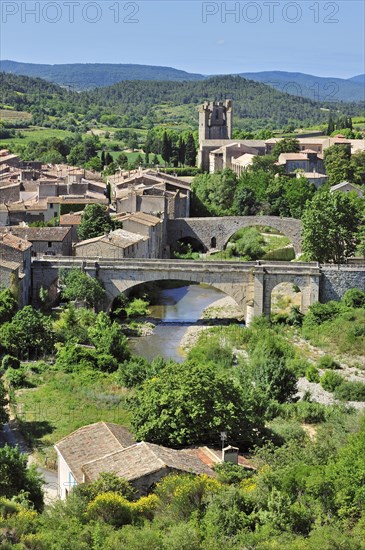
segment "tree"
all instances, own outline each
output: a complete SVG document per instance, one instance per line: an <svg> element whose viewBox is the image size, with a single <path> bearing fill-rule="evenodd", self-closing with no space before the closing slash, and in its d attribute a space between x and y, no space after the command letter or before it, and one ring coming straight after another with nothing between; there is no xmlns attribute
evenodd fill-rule
<svg viewBox="0 0 365 550"><path fill-rule="evenodd" d="M37 356L43 353L48 353L52 351L55 338L54 335L51 318L32 308L32 306L26 306L15 314L11 322L5 323L0 330L0 339L1 345L6 352L16 357Z"/></svg>
<svg viewBox="0 0 365 550"><path fill-rule="evenodd" d="M334 185L346 181L352 180L351 153L349 149L346 145L334 145L327 148L324 153L324 162L327 174L329 178L329 184Z"/></svg>
<svg viewBox="0 0 365 550"><path fill-rule="evenodd" d="M235 194L234 199L234 203L233 207L236 214L242 216L247 216L256 215L258 212L260 207L260 203L257 199L255 191L250 187L244 184L238 187Z"/></svg>
<svg viewBox="0 0 365 550"><path fill-rule="evenodd" d="M109 214L104 206L97 204L91 204L86 206L83 212L80 224L78 228L78 235L81 241L82 240L93 238L109 232L114 229L114 225Z"/></svg>
<svg viewBox="0 0 365 550"><path fill-rule="evenodd" d="M89 329L89 336L91 341L95 346L98 352L111 355L121 362L129 358L130 354L128 348L128 341L120 325L116 322L112 323L109 316L103 312L100 312L97 317L95 324Z"/></svg>
<svg viewBox="0 0 365 550"><path fill-rule="evenodd" d="M120 168L126 169L128 165L128 158L126 154L125 153L121 153L117 158L117 162Z"/></svg>
<svg viewBox="0 0 365 550"><path fill-rule="evenodd" d="M8 400L6 397L7 392L1 379L0 380L0 430L1 432L2 425L6 422L7 422L9 417L7 412L6 407L8 404Z"/></svg>
<svg viewBox="0 0 365 550"><path fill-rule="evenodd" d="M6 445L0 449L0 497L12 498L18 496L22 491L28 495L29 500L39 512L43 509L43 504L42 478L34 465L27 467L27 455L23 454L16 448Z"/></svg>
<svg viewBox="0 0 365 550"><path fill-rule="evenodd" d="M196 166L196 161L197 151L194 138L192 133L189 133L187 138L186 145L185 155L186 163L189 166Z"/></svg>
<svg viewBox="0 0 365 550"><path fill-rule="evenodd" d="M195 196L195 200L198 199L206 209L208 213L216 216L229 215L232 209L235 192L237 185L237 177L230 169L226 169L222 172L213 174L200 174L194 178L192 185L192 189Z"/></svg>
<svg viewBox="0 0 365 550"><path fill-rule="evenodd" d="M365 185L365 151L360 151L355 153L351 156L351 160L350 165L352 173L352 182L361 185Z"/></svg>
<svg viewBox="0 0 365 550"><path fill-rule="evenodd" d="M298 140L294 138L284 138L276 143L273 148L272 150L272 154L277 160L281 153L285 153L298 152L300 151L300 144Z"/></svg>
<svg viewBox="0 0 365 550"><path fill-rule="evenodd" d="M113 162L113 158L111 154L108 152L106 152L105 156L105 160L104 165L108 166L109 165Z"/></svg>
<svg viewBox="0 0 365 550"><path fill-rule="evenodd" d="M6 289L0 290L0 324L10 321L15 314L17 310L18 305L10 289Z"/></svg>
<svg viewBox="0 0 365 550"><path fill-rule="evenodd" d="M218 444L220 431L226 431L232 443L247 443L252 437L252 427L249 417L249 408L242 396L239 386L227 374L219 373L213 364L204 365L187 362L180 364L169 362L156 376L144 382L131 399L132 416L132 424L138 439L171 446L204 443Z"/></svg>
<svg viewBox="0 0 365 550"><path fill-rule="evenodd" d="M302 217L302 230L303 242L302 249L308 259L320 262L326 262L343 263L354 254L359 240L359 233L361 221L361 211L362 201L356 195L337 192L322 191L315 194L311 202L307 206Z"/></svg>
<svg viewBox="0 0 365 550"><path fill-rule="evenodd" d="M161 155L163 159L167 165L170 161L171 153L171 142L166 131L165 131L163 135L162 147L161 151Z"/></svg>
<svg viewBox="0 0 365 550"><path fill-rule="evenodd" d="M85 301L89 307L93 308L98 307L103 300L105 295L105 291L100 282L78 269L72 269L65 274L61 273L60 280L62 287L63 285L62 294L63 298L70 301Z"/></svg>
<svg viewBox="0 0 365 550"><path fill-rule="evenodd" d="M285 196L288 206L290 216L297 219L301 218L307 203L311 201L316 191L314 184L308 182L307 178L301 177L299 178L292 178L287 181L285 189Z"/></svg>
<svg viewBox="0 0 365 550"><path fill-rule="evenodd" d="M178 145L178 156L180 165L182 166L185 164L186 150L186 144L182 137L180 135Z"/></svg>

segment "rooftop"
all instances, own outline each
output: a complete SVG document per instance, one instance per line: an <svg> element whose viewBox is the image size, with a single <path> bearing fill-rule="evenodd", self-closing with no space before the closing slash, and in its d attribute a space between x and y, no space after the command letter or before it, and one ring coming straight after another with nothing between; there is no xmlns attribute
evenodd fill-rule
<svg viewBox="0 0 365 550"><path fill-rule="evenodd" d="M105 422L100 422L82 427L60 440L55 447L67 463L73 475L78 483L83 482L83 477L82 466L89 462L123 449L129 447L135 443L134 439L127 429L117 424Z"/></svg>
<svg viewBox="0 0 365 550"><path fill-rule="evenodd" d="M3 233L1 234L0 235L0 244L10 247L17 250L24 251L28 250L32 246L31 242L28 241L9 233Z"/></svg>
<svg viewBox="0 0 365 550"><path fill-rule="evenodd" d="M112 245L121 248L126 248L143 240L147 240L147 237L139 234L126 231L122 229L118 229L113 231L108 234L96 237L90 239L84 240L74 245L75 248L94 243L100 242Z"/></svg>
<svg viewBox="0 0 365 550"><path fill-rule="evenodd" d="M84 464L81 468L88 481L95 481L103 471L112 472L118 476L131 481L155 472L167 467L176 470L198 474L206 474L214 478L215 474L212 469L196 456L185 450L176 450L145 442L139 442L127 448L115 452Z"/></svg>
<svg viewBox="0 0 365 550"><path fill-rule="evenodd" d="M126 221L130 221L138 223L142 225L151 226L155 226L163 222L161 219L155 216L141 212L134 212L136 213L124 214L120 214L115 217L121 222Z"/></svg>
<svg viewBox="0 0 365 550"><path fill-rule="evenodd" d="M16 226L11 226L7 228L8 232L18 237L25 239L32 242L35 241L49 241L60 242L64 240L67 236L70 233L71 229L67 227L38 227Z"/></svg>

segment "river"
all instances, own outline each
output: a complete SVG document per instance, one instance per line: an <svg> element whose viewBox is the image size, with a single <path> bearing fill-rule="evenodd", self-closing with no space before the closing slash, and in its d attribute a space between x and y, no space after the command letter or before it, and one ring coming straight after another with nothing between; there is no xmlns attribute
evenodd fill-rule
<svg viewBox="0 0 365 550"><path fill-rule="evenodd" d="M170 358L178 362L182 362L184 357L180 349L180 344L183 337L189 326L196 324L205 309L218 300L225 296L223 293L216 289L203 285L190 285L172 289L164 289L159 291L157 301L159 305L150 306L151 317L159 320L154 330L153 334L136 338L131 338L130 343L131 350L136 354L151 360L157 356L161 356L165 358Z"/></svg>

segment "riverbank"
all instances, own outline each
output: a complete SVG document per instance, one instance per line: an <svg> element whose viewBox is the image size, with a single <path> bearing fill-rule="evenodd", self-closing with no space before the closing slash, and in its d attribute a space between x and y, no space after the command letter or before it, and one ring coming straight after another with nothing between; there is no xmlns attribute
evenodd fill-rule
<svg viewBox="0 0 365 550"><path fill-rule="evenodd" d="M200 317L201 321L207 321L206 325L202 324L198 324L188 327L183 336L179 348L184 356L186 355L191 348L195 345L201 333L202 332L212 327L212 325L217 326L226 326L228 322L219 322L222 321L227 321L228 319L237 320L242 320L242 312L235 301L230 296L225 296L217 300L211 305L204 309ZM208 324L208 320L215 321Z"/></svg>

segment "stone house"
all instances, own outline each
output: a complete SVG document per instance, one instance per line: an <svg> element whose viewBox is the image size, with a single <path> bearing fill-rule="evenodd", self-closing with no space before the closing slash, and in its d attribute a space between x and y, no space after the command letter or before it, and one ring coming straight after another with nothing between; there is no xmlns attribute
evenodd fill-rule
<svg viewBox="0 0 365 550"><path fill-rule="evenodd" d="M128 431L120 425L106 422L99 422L78 429L55 444L58 460L58 481L60 498L65 499L74 486L81 483L87 483L95 481L103 471L112 473L129 481L134 487L139 495L147 494L159 480L171 472L202 474L215 477L214 471L194 453L187 450L176 450L145 442L137 443Z"/></svg>
<svg viewBox="0 0 365 550"><path fill-rule="evenodd" d="M82 211L79 212L64 214L60 216L60 221L59 223L60 227L71 227L71 234L72 242L76 242L79 241L78 234L78 228L81 222L82 216Z"/></svg>
<svg viewBox="0 0 365 550"><path fill-rule="evenodd" d="M72 244L71 227L38 227L16 226L7 227L7 231L18 237L25 239L32 243L32 257L43 256L72 256Z"/></svg>
<svg viewBox="0 0 365 550"><path fill-rule="evenodd" d="M344 192L355 192L360 198L363 197L363 191L357 186L356 185L346 181L345 181L338 184L334 185L330 188L330 192L337 192L335 191Z"/></svg>
<svg viewBox="0 0 365 550"><path fill-rule="evenodd" d="M32 244L26 240L9 233L0 233L0 261L13 262L19 265L19 277L21 280L21 293L18 297L18 301L21 306L29 304L31 284L31 254Z"/></svg>
<svg viewBox="0 0 365 550"><path fill-rule="evenodd" d="M148 258L161 258L163 255L164 231L164 226L163 222L160 218L141 212L134 213L117 215L115 219L122 223L122 226L126 231L144 236L148 238Z"/></svg>
<svg viewBox="0 0 365 550"><path fill-rule="evenodd" d="M108 234L81 241L73 246L74 256L81 258L93 258L104 259L121 260L127 258L148 258L149 242L149 238L139 234L129 232L122 229L118 229Z"/></svg>
<svg viewBox="0 0 365 550"><path fill-rule="evenodd" d="M19 263L0 259L0 290L4 288L9 288L17 299L19 308L21 308L26 305L23 301L23 285L24 275L20 271L21 267Z"/></svg>
<svg viewBox="0 0 365 550"><path fill-rule="evenodd" d="M286 174L293 174L297 170L301 170L305 173L318 173L325 174L325 169L322 156L317 154L314 150L306 149L297 153L281 153L276 164L279 166L283 166Z"/></svg>

